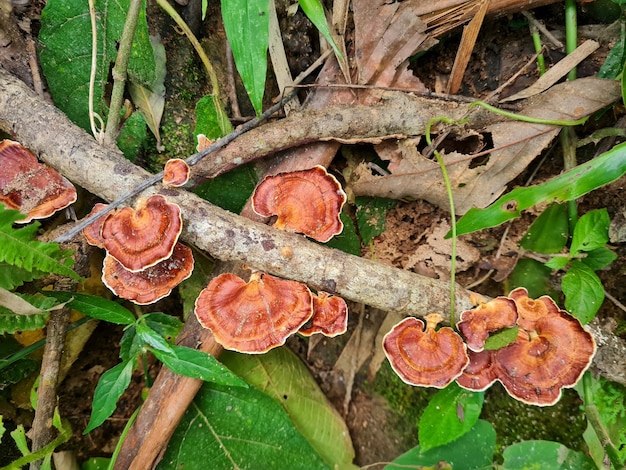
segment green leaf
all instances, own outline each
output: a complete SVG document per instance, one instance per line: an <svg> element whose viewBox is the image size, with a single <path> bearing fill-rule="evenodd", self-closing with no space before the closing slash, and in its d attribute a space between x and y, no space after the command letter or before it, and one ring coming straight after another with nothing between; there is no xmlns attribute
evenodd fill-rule
<svg viewBox="0 0 626 470"><path fill-rule="evenodd" d="M565 246L569 236L567 208L565 204L552 204L545 210L541 214L532 224L525 235L520 241L520 245L527 250L547 254L559 253Z"/></svg>
<svg viewBox="0 0 626 470"><path fill-rule="evenodd" d="M191 348L180 346L172 346L172 354L163 352L158 350L152 350L155 356L169 368L174 373L222 385L248 388L248 384L236 375L211 355Z"/></svg>
<svg viewBox="0 0 626 470"><path fill-rule="evenodd" d="M570 253L573 255L583 252L591 251L597 248L603 247L608 241L608 231L610 220L607 209L603 208L595 210L589 212L580 217L575 226L570 249Z"/></svg>
<svg viewBox="0 0 626 470"><path fill-rule="evenodd" d="M352 220L348 214L343 210L341 211L340 218L343 223L343 229L341 233L335 236L325 243L326 246L337 249L356 256L360 256L361 252L361 243Z"/></svg>
<svg viewBox="0 0 626 470"><path fill-rule="evenodd" d="M92 430L101 425L115 410L117 402L129 385L132 377L132 373L135 367L135 360L122 362L102 374L95 390L92 407L92 414L84 434L88 433Z"/></svg>
<svg viewBox="0 0 626 470"><path fill-rule="evenodd" d="M471 208L457 223L457 231L458 235L464 234L490 227L494 227L512 219L519 217L522 211L542 202L563 202L576 199L617 179L626 173L626 143L622 143L609 151L590 161L577 166L544 183L538 185L516 189L498 199L488 207L483 209Z"/></svg>
<svg viewBox="0 0 626 470"><path fill-rule="evenodd" d="M507 328L489 336L485 342L484 347L485 350L495 350L503 348L512 343L516 340L518 333L518 325L511 328Z"/></svg>
<svg viewBox="0 0 626 470"><path fill-rule="evenodd" d="M261 115L267 67L267 53L269 41L269 0L223 0L221 4L222 10L222 17L227 38L230 44L235 62L245 88L257 115Z"/></svg>
<svg viewBox="0 0 626 470"><path fill-rule="evenodd" d="M284 408L294 425L327 464L349 467L354 457L354 452L347 427L341 417L328 401L304 364L288 348L276 348L263 355L247 355L225 352L220 358L232 370L253 386L269 395Z"/></svg>
<svg viewBox="0 0 626 470"><path fill-rule="evenodd" d="M128 160L134 163L139 152L147 141L146 121L143 115L138 112L133 112L130 117L126 119L116 140L117 146Z"/></svg>
<svg viewBox="0 0 626 470"><path fill-rule="evenodd" d="M588 252L586 257L582 258L582 262L593 270L596 271L602 269L610 264L617 258L617 254L608 248L604 246L595 249Z"/></svg>
<svg viewBox="0 0 626 470"><path fill-rule="evenodd" d="M418 427L418 436L422 452L426 452L432 449L449 443L464 435L476 424L481 411L485 393L471 391L463 389L454 383L439 391L431 398L420 419Z"/></svg>
<svg viewBox="0 0 626 470"><path fill-rule="evenodd" d="M224 209L234 213L240 213L257 184L257 178L255 173L253 164L247 164L236 168L226 173L202 183L195 188L193 192L202 198Z"/></svg>
<svg viewBox="0 0 626 470"><path fill-rule="evenodd" d="M135 322L135 318L132 312L115 302L101 297L78 293L57 291L43 291L42 293L47 296L58 300L62 302L67 302L69 307L82 313L90 317L116 324L129 325Z"/></svg>
<svg viewBox="0 0 626 470"><path fill-rule="evenodd" d="M397 201L385 198L360 196L355 198L356 210L356 218L358 229L364 244L367 245L376 237L382 234L386 228L386 213L395 206Z"/></svg>
<svg viewBox="0 0 626 470"><path fill-rule="evenodd" d="M594 318L604 300L604 289L601 281L592 269L578 260L573 260L568 271L563 277L561 286L566 298L565 302L565 306L567 310L580 320L582 324L587 324Z"/></svg>
<svg viewBox="0 0 626 470"><path fill-rule="evenodd" d="M120 358L125 362L132 360L143 352L145 344L137 334L135 324L128 326L125 330L120 341Z"/></svg>
<svg viewBox="0 0 626 470"><path fill-rule="evenodd" d="M49 0L41 13L41 28L38 39L42 46L39 51L42 68L55 104L74 122L85 129L90 129L89 121L88 106L92 51L92 33L88 2L68 0ZM94 111L101 116L106 115L106 87L111 66L117 55L117 48L125 22L130 0L104 0L95 3L97 36L98 40L97 65L94 93ZM144 2L139 18L133 42L128 72L129 81L149 86L155 81L155 59L149 39Z"/></svg>
<svg viewBox="0 0 626 470"><path fill-rule="evenodd" d="M217 98L213 95L206 95L197 102L195 110L196 120L195 135L203 134L207 139L214 140L218 139L232 132L232 126L230 122L223 112L222 106L215 102Z"/></svg>
<svg viewBox="0 0 626 470"><path fill-rule="evenodd" d="M0 333L14 333L17 331L31 331L44 327L49 315L49 311L57 305L56 300L47 297L27 294L14 294L34 307L35 310L39 310L41 312L27 315L19 314L15 313L7 308L0 306Z"/></svg>
<svg viewBox="0 0 626 470"><path fill-rule="evenodd" d="M230 470L234 468L308 470L329 469L309 444L293 426L283 409L265 394L253 388L224 387L205 383L182 419L170 441L162 460L157 466L158 470L171 470L183 468L204 468L214 470Z"/></svg>
<svg viewBox="0 0 626 470"><path fill-rule="evenodd" d="M532 259L524 258L518 260L518 263L509 277L509 285L511 290L520 287L524 287L528 290L530 298L537 298L549 292L549 285L552 274L551 270L540 262Z"/></svg>
<svg viewBox="0 0 626 470"><path fill-rule="evenodd" d="M553 270L558 270L562 269L570 262L571 258L568 256L555 256L549 260L545 263L543 264L547 267Z"/></svg>
<svg viewBox="0 0 626 470"><path fill-rule="evenodd" d="M30 271L4 262L0 262L0 288L3 288L7 290L14 290L15 288L40 277L44 276L46 274L36 271Z"/></svg>
<svg viewBox="0 0 626 470"><path fill-rule="evenodd" d="M396 459L390 464L384 467L385 470L401 470L409 468L420 468L424 467L439 468L438 463L443 462L448 464L455 470L482 470L492 468L496 439L496 433L493 427L489 422L479 419L469 432L448 444L424 452L419 445L415 447Z"/></svg>
<svg viewBox="0 0 626 470"><path fill-rule="evenodd" d="M148 327L157 332L160 336L164 338L170 343L174 341L180 332L183 326L182 322L176 317L160 312L153 312L142 316L142 321L144 321Z"/></svg>
<svg viewBox="0 0 626 470"><path fill-rule="evenodd" d="M140 341L156 350L158 350L171 355L173 354L172 346L156 331L147 325L142 316L136 321L136 333Z"/></svg>
<svg viewBox="0 0 626 470"><path fill-rule="evenodd" d="M298 0L299 4L306 15L332 47L335 54L340 61L343 57L342 54L332 36L327 22L323 7L319 0Z"/></svg>
<svg viewBox="0 0 626 470"><path fill-rule="evenodd" d="M23 218L19 211L5 209L4 205L0 203L0 247L0 261L22 268L38 275L45 272L58 274L78 280L80 276L71 269L73 262L70 250L62 250L58 244L50 242L46 244L35 239L40 224L36 222L17 229L13 229L14 222Z"/></svg>
<svg viewBox="0 0 626 470"><path fill-rule="evenodd" d="M530 469L553 470L595 470L595 465L591 459L582 453L574 451L557 442L535 440L521 442L508 447L503 451L504 463L503 468L507 470L525 470Z"/></svg>
<svg viewBox="0 0 626 470"><path fill-rule="evenodd" d="M619 76L623 69L626 58L626 52L624 39L622 36L611 49L600 69L597 74L597 78L615 79Z"/></svg>

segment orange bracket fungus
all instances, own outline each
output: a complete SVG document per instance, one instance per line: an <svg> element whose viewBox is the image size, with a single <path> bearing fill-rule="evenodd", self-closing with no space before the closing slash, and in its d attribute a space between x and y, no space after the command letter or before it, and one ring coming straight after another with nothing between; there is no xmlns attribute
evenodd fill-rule
<svg viewBox="0 0 626 470"><path fill-rule="evenodd" d="M457 328L465 339L468 348L475 352L479 352L483 350L484 344L490 333L515 325L518 317L515 301L505 297L499 297L487 302L480 303L475 309L465 311L460 315L460 320L457 324Z"/></svg>
<svg viewBox="0 0 626 470"><path fill-rule="evenodd" d="M560 310L558 306L552 298L546 295L542 296L537 299L532 299L528 297L528 292L525 288L521 287L511 291L508 297L512 299L515 303L519 317L517 322L520 327L529 330L534 330L536 321L545 316L558 313Z"/></svg>
<svg viewBox="0 0 626 470"><path fill-rule="evenodd" d="M195 313L201 325L211 330L217 342L226 349L246 353L260 354L285 343L287 337L296 332L310 319L313 313L311 293L306 285L293 281L280 279L261 272L254 272L247 283L236 275L229 273L222 274L214 278L200 294L195 303Z"/></svg>
<svg viewBox="0 0 626 470"><path fill-rule="evenodd" d="M83 235L89 244L96 247L104 249L104 240L102 236L102 227L107 216L104 216L93 223L89 225L82 231ZM86 216L88 217L99 212L109 205L101 203L96 203L89 214Z"/></svg>
<svg viewBox="0 0 626 470"><path fill-rule="evenodd" d="M189 179L190 173L190 166L183 160L178 158L167 160L164 169L163 183L165 186L176 187L180 187L186 184Z"/></svg>
<svg viewBox="0 0 626 470"><path fill-rule="evenodd" d="M466 346L461 337L451 327L443 327L438 330L434 329L443 318L438 314L430 314L425 317L426 323L425 331L423 321L409 316L393 327L391 331L384 336L383 343L384 351L392 367L402 380L411 385L428 387L443 388L460 376L469 362Z"/></svg>
<svg viewBox="0 0 626 470"><path fill-rule="evenodd" d="M137 272L154 265L170 257L177 242L182 229L182 219L179 206L168 202L164 196L158 194L142 200L136 210L126 207L108 216L103 224L101 232L105 249L129 271Z"/></svg>
<svg viewBox="0 0 626 470"><path fill-rule="evenodd" d="M105 285L119 297L129 300L140 305L152 304L169 295L173 288L191 275L194 265L194 261L191 249L181 243L177 243L172 254L169 258L139 272L132 272L127 270L114 258L108 253L104 261L102 279Z"/></svg>
<svg viewBox="0 0 626 470"><path fill-rule="evenodd" d="M283 173L266 177L256 188L252 197L252 208L258 214L265 217L277 216L274 227L288 231L302 233L309 237L321 242L327 242L335 235L340 234L344 226L340 219L340 214L347 197L336 178L328 173L324 167L316 166L307 170Z"/></svg>
<svg viewBox="0 0 626 470"><path fill-rule="evenodd" d="M348 308L346 303L343 298L321 291L316 294L318 295L313 295L313 316L298 332L304 336L310 336L316 333L320 333L328 337L334 337L347 332Z"/></svg>
<svg viewBox="0 0 626 470"><path fill-rule="evenodd" d="M57 211L65 208L77 200L76 190L70 182L55 170L37 160L36 156L20 144L10 140L3 140L0 144L0 165L3 169L0 173L0 203L4 203L9 209L15 209L27 215L26 217L16 223L27 223L35 219L41 219L49 217Z"/></svg>
<svg viewBox="0 0 626 470"><path fill-rule="evenodd" d="M470 362L461 375L456 380L457 384L463 388L475 391L483 391L490 387L498 378L498 364L495 360L495 352L490 350L484 350L480 352L475 352L468 349L468 354Z"/></svg>

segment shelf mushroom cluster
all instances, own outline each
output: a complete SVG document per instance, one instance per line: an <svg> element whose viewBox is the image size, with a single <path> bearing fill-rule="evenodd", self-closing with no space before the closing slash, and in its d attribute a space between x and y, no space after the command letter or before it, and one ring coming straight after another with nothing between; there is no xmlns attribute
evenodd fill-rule
<svg viewBox="0 0 626 470"><path fill-rule="evenodd" d="M454 380L463 388L478 391L485 390L497 381L501 382L507 392L514 398L525 403L540 406L554 405L560 398L563 388L573 387L591 363L596 347L593 337L574 316L558 307L548 295L532 300L525 288L517 288L506 297L498 297L462 313L457 327L465 339L464 348L457 346L462 337L446 327L435 332L435 326L427 319L426 331L422 331L424 324L420 320L409 318L397 325L385 336L383 345L387 356L393 368L404 381L412 385L442 387ZM514 327L518 328L517 337L511 344L495 350L485 350L485 342L491 333ZM449 341L455 348L438 338L452 333L459 339ZM451 358L456 358L459 363L453 363ZM459 364L465 361L465 365L459 368Z"/></svg>
<svg viewBox="0 0 626 470"><path fill-rule="evenodd" d="M168 202L164 196L157 194L139 201L136 209L126 207L105 216L84 229L83 234L90 244L105 249L106 255L104 260L102 280L107 287L118 296L141 305L151 304L169 295L173 288L190 276L193 270L194 262L191 249L178 241L182 228L182 219L179 206ZM95 204L92 213L102 210L106 204Z"/></svg>
<svg viewBox="0 0 626 470"><path fill-rule="evenodd" d="M9 140L2 140L0 144L0 165L3 169L0 173L0 202L10 209L14 209L26 214L25 218L16 222L22 224L28 223L35 219L41 219L49 217L57 211L65 208L77 200L77 193L75 187L65 178L54 169L38 161L37 157L19 143Z"/></svg>
<svg viewBox="0 0 626 470"><path fill-rule="evenodd" d="M289 336L298 332L306 336L318 333L331 337L344 333L347 328L348 306L343 299L325 292L312 293L305 284L293 281L283 280L262 272L253 272L248 282L232 274L223 274L213 279L196 300L195 313L201 325L211 330L216 339L225 349L254 354L263 353L283 344ZM343 230L340 215L346 196L337 180L320 165L307 170L284 173L266 177L257 187L252 197L254 212L266 217L277 216L273 226L281 229L304 234L324 243ZM281 250L289 260L293 255L288 246Z"/></svg>

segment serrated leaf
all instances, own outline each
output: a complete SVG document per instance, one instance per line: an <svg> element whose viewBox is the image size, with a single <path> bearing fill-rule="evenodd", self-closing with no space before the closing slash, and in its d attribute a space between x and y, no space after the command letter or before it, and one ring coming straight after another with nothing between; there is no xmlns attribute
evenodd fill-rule
<svg viewBox="0 0 626 470"><path fill-rule="evenodd" d="M298 431L308 440L327 464L350 466L355 456L347 427L341 417L328 401L307 369L297 357L287 348L277 348L263 355L247 355L225 352L220 358L227 366L253 386L267 394L284 407Z"/></svg>
<svg viewBox="0 0 626 470"><path fill-rule="evenodd" d="M129 118L124 121L124 123L116 140L117 146L128 160L134 163L139 152L147 141L147 136L146 121L142 113L138 112L133 112Z"/></svg>
<svg viewBox="0 0 626 470"><path fill-rule="evenodd" d="M35 271L30 271L4 262L0 262L0 287L8 290L12 290L22 285L26 282L29 282L46 274Z"/></svg>
<svg viewBox="0 0 626 470"><path fill-rule="evenodd" d="M5 209L4 205L0 203L0 245L2 249L0 253L0 261L19 267L31 272L39 274L43 272L63 275L77 280L81 278L72 270L73 262L70 250L62 250L58 244L41 242L34 239L40 224L36 222L17 229L13 229L13 223L24 216L17 211Z"/></svg>
<svg viewBox="0 0 626 470"><path fill-rule="evenodd" d="M603 247L608 241L608 230L610 223L610 219L606 208L594 210L589 212L580 217L575 226L570 249L570 254L575 255L584 251L591 251L597 248Z"/></svg>
<svg viewBox="0 0 626 470"><path fill-rule="evenodd" d="M515 327L505 329L489 336L485 342L484 347L485 350L495 350L503 348L512 343L516 340L518 333L518 326L513 326Z"/></svg>
<svg viewBox="0 0 626 470"><path fill-rule="evenodd" d="M89 129L88 101L92 51L92 33L88 2L78 2L71 0L49 0L41 13L41 29L39 35L41 65L55 103L74 122L85 129ZM106 116L105 90L111 66L117 55L117 48L124 26L130 0L105 1L95 2L97 36L98 40L97 69L94 90L94 111L101 116ZM129 62L128 75L130 81L148 86L153 83L155 75L155 62L149 39L144 2L138 21Z"/></svg>
<svg viewBox="0 0 626 470"><path fill-rule="evenodd" d="M540 262L533 259L525 258L521 258L518 262L513 271L509 277L509 281L510 289L514 289L518 287L524 287L528 290L530 298L536 298L549 292L549 285L552 274L550 269Z"/></svg>
<svg viewBox="0 0 626 470"><path fill-rule="evenodd" d="M555 256L549 260L545 263L543 264L547 267L553 270L557 270L562 269L568 264L571 259L569 256Z"/></svg>
<svg viewBox="0 0 626 470"><path fill-rule="evenodd" d="M117 402L129 385L135 365L135 360L122 362L102 374L95 390L92 407L92 414L86 429L83 434L87 434L92 430L101 425L115 410Z"/></svg>
<svg viewBox="0 0 626 470"><path fill-rule="evenodd" d="M439 391L431 398L420 419L418 427L418 436L422 452L450 443L467 433L477 422L481 411L484 398L484 392L474 392L463 389L454 383Z"/></svg>
<svg viewBox="0 0 626 470"><path fill-rule="evenodd" d="M43 294L63 302L68 302L69 307L82 313L90 317L112 323L124 325L129 325L135 322L135 318L132 312L115 302L101 297L84 294L58 291L44 291Z"/></svg>
<svg viewBox="0 0 626 470"><path fill-rule="evenodd" d="M150 86L145 86L138 83L129 83L129 90L133 103L137 106L144 117L145 121L157 140L157 145L161 141L159 129L165 103L165 88L166 64L166 56L165 49L158 36L150 36L150 41L154 55L155 65L155 76L154 80Z"/></svg>
<svg viewBox="0 0 626 470"><path fill-rule="evenodd" d="M581 260L583 263L595 271L602 269L609 265L617 258L617 254L608 248L604 246L588 252L586 257Z"/></svg>
<svg viewBox="0 0 626 470"><path fill-rule="evenodd" d="M584 454L572 450L557 442L533 440L521 442L508 447L503 451L504 463L503 468L507 470L524 470L528 469L555 470L567 470L571 469L584 470L594 470L596 467L592 460Z"/></svg>
<svg viewBox="0 0 626 470"><path fill-rule="evenodd" d="M527 232L520 241L520 245L527 250L547 254L559 253L566 245L569 235L569 225L566 205L562 204L552 204L540 214L540 216L532 223Z"/></svg>
<svg viewBox="0 0 626 470"><path fill-rule="evenodd" d="M235 63L251 102L257 115L261 115L267 67L267 53L269 41L269 0L223 0L221 4L222 10L222 17L226 34L231 47Z"/></svg>
<svg viewBox="0 0 626 470"><path fill-rule="evenodd" d="M368 245L372 239L378 236L384 232L386 227L386 213L395 206L397 201L389 199L377 197L372 197L360 196L355 198L356 210L356 217L358 229L364 244Z"/></svg>
<svg viewBox="0 0 626 470"><path fill-rule="evenodd" d="M450 465L453 469L472 470L483 470L492 468L496 439L496 433L493 427L488 421L478 420L471 430L459 438L448 444L424 452L419 445L399 457L383 469L388 470L400 470L410 468L439 468L440 461Z"/></svg>
<svg viewBox="0 0 626 470"><path fill-rule="evenodd" d="M0 333L14 333L17 331L29 331L41 328L45 325L49 315L49 311L57 305L57 300L46 297L26 294L16 294L41 313L34 313L26 315L16 313L4 307L0 306Z"/></svg>
<svg viewBox="0 0 626 470"><path fill-rule="evenodd" d="M604 300L604 289L601 281L593 270L578 260L573 260L568 271L563 277L561 286L566 298L565 303L565 308L583 324L589 323L595 316Z"/></svg>
<svg viewBox="0 0 626 470"><path fill-rule="evenodd" d="M154 355L170 369L174 373L194 378L221 385L247 388L248 384L236 375L211 355L201 351L181 346L172 346L172 353L167 353L157 350L153 350Z"/></svg>
<svg viewBox="0 0 626 470"><path fill-rule="evenodd" d="M170 441L162 460L157 466L158 470L172 470L182 468L209 468L213 470L229 470L236 468L310 470L329 469L309 444L293 426L283 409L265 394L253 388L224 387L210 384L204 384L182 419Z"/></svg>

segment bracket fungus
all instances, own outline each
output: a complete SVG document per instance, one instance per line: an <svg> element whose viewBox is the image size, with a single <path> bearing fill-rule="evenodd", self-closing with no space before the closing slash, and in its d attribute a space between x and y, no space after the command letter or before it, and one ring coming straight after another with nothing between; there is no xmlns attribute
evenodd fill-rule
<svg viewBox="0 0 626 470"><path fill-rule="evenodd" d="M277 216L274 227L288 231L302 233L309 237L321 242L326 242L343 230L343 224L340 219L340 214L347 197L336 178L327 172L323 166L316 166L311 169L277 174L265 177L256 188L252 197L252 205L254 212L265 217Z"/></svg>
<svg viewBox="0 0 626 470"><path fill-rule="evenodd" d="M328 337L334 337L342 334L347 331L348 309L346 302L343 298L321 291L312 295L313 303L313 316L298 332L304 336L310 336L317 333L320 333Z"/></svg>
<svg viewBox="0 0 626 470"><path fill-rule="evenodd" d="M499 368L494 356L494 351L488 350L483 350L479 353L468 349L469 363L460 376L456 380L457 384L463 388L475 391L483 391L490 387L498 378Z"/></svg>
<svg viewBox="0 0 626 470"><path fill-rule="evenodd" d="M553 299L547 295L542 296L536 299L529 298L527 289L520 287L510 292L509 296L515 303L519 317L517 322L520 327L529 330L535 329L535 324L539 319L548 315L558 313L560 309Z"/></svg>
<svg viewBox="0 0 626 470"><path fill-rule="evenodd" d="M480 303L476 308L462 312L460 320L457 324L457 328L465 340L468 348L475 352L481 352L484 348L484 344L490 333L515 325L518 318L518 315L515 302L507 297L498 297L487 302Z"/></svg>
<svg viewBox="0 0 626 470"><path fill-rule="evenodd" d="M443 327L436 331L436 326L443 318L438 314L430 314L425 316L426 324L424 331L424 321L409 316L393 327L391 331L384 336L383 343L384 351L392 367L402 380L411 385L428 387L443 388L460 376L469 362L466 346L461 337L451 327Z"/></svg>
<svg viewBox="0 0 626 470"><path fill-rule="evenodd" d="M109 289L119 297L129 300L140 305L152 304L169 295L176 285L191 276L194 265L194 261L191 249L181 243L177 243L172 254L169 258L139 272L131 272L108 253L104 258L102 281Z"/></svg>
<svg viewBox="0 0 626 470"><path fill-rule="evenodd" d="M107 216L104 216L89 225L82 231L83 235L88 243L93 246L104 249L104 240L102 236L102 227ZM96 203L90 212L87 216L88 217L95 214L99 212L109 205L102 203Z"/></svg>
<svg viewBox="0 0 626 470"><path fill-rule="evenodd" d="M0 203L4 203L8 208L18 210L27 216L16 223L27 223L35 219L41 219L49 217L59 210L66 208L77 200L77 193L75 188L70 182L54 169L38 161L37 157L19 143L9 140L2 140L0 144L0 165L3 169L0 173Z"/></svg>
<svg viewBox="0 0 626 470"><path fill-rule="evenodd" d="M104 246L108 253L121 263L128 271L137 272L154 265L170 257L182 231L182 218L179 206L168 202L164 196L157 194L141 200L136 210L129 207L124 208L115 213L110 214L103 223L101 234L104 241Z"/></svg>
<svg viewBox="0 0 626 470"><path fill-rule="evenodd" d="M306 285L293 281L280 279L261 272L253 272L248 283L232 273L222 274L214 278L196 299L194 311L200 324L204 327L210 329L218 343L226 349L246 353L258 354L266 352L273 348L284 344L288 337L299 330L313 315L311 292Z"/></svg>
<svg viewBox="0 0 626 470"><path fill-rule="evenodd" d="M183 186L188 182L190 174L190 167L185 161L179 158L167 160L164 168L163 185L171 187L179 187Z"/></svg>

